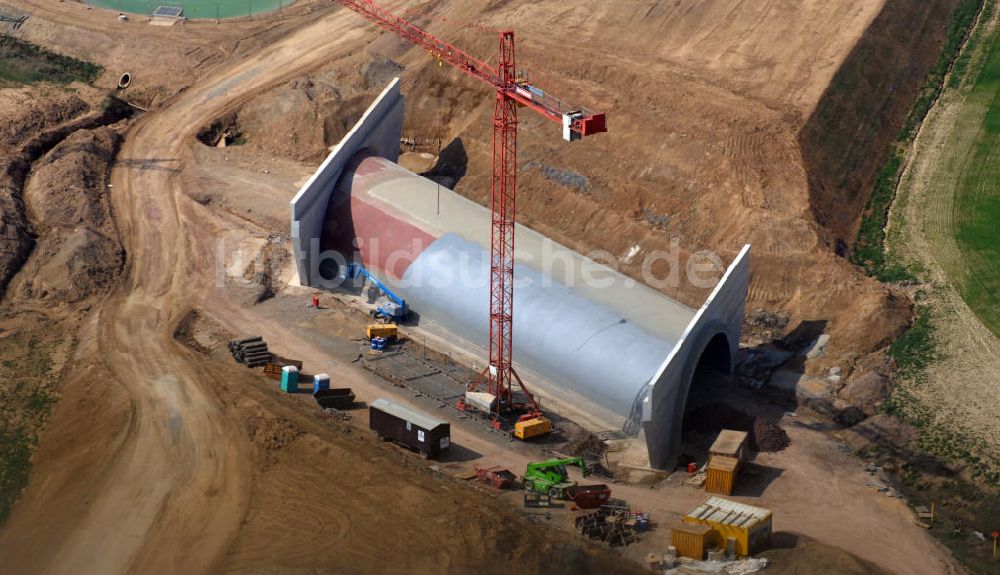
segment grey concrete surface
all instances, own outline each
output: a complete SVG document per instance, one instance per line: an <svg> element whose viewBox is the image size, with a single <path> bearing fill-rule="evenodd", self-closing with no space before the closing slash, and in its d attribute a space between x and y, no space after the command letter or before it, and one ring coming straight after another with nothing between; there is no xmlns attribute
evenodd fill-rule
<svg viewBox="0 0 1000 575"><path fill-rule="evenodd" d="M653 335L619 314L588 298L581 292L549 278L526 264L515 264L515 276L521 284L514 292L513 354L517 363L542 374L558 386L569 389L619 416L618 426L628 417L636 396L656 373L673 342ZM446 326L457 335L485 347L487 343L489 308L489 251L455 233L448 233L429 246L410 266L398 288L413 309Z"/></svg>
<svg viewBox="0 0 1000 575"><path fill-rule="evenodd" d="M692 320L677 344L669 354L645 391L640 396L626 429L630 432L638 432L645 443L650 467L657 469L671 469L681 452L682 430L685 408L698 363L712 342L723 346L729 361L716 367L732 373L740 338L745 304L749 281L749 245L745 245L731 264L721 280Z"/></svg>
<svg viewBox="0 0 1000 575"><path fill-rule="evenodd" d="M583 297L613 311L652 334L672 342L677 341L695 314L695 310L560 244L525 226L517 224L515 230L516 246L515 261L540 272L551 281L570 287ZM446 233L453 233L489 251L490 245L490 210L430 180L419 176L383 158L368 158L361 163L356 173L346 172L340 188L391 215L408 222L438 237ZM515 288L525 282L518 281Z"/></svg>

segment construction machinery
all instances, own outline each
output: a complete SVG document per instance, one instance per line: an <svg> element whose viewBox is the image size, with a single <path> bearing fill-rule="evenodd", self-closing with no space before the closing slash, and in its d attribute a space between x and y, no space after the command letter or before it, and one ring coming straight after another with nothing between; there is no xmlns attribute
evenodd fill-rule
<svg viewBox="0 0 1000 575"><path fill-rule="evenodd" d="M0 22L7 23L9 24L9 31L12 33L17 31L29 17L29 15L11 16L0 14Z"/></svg>
<svg viewBox="0 0 1000 575"><path fill-rule="evenodd" d="M380 324L371 324L366 326L366 335L367 339L372 340L376 338L383 338L388 341L394 341L398 339L398 325L393 323L382 323Z"/></svg>
<svg viewBox="0 0 1000 575"><path fill-rule="evenodd" d="M582 457L571 457L569 458L553 459L540 462L534 462L527 464L523 482L525 490L546 494L553 499L564 499L566 496L565 489L577 486L577 482L569 479L567 466L579 466L585 478L589 472L586 464Z"/></svg>
<svg viewBox="0 0 1000 575"><path fill-rule="evenodd" d="M346 266L345 279L352 280L358 277L363 276L370 282L377 292L377 296L374 309L370 310L370 316L374 319L390 322L401 322L405 320L409 310L404 299L394 293L359 263L351 263Z"/></svg>
<svg viewBox="0 0 1000 575"><path fill-rule="evenodd" d="M495 92L493 147L493 168L491 192L490 335L489 362L477 381L471 384L469 391L473 392L484 379L488 382L488 393L497 399L489 402L495 422L502 421L501 417L523 407L514 403L513 386L515 381L527 397L532 411L538 412L538 404L513 369L512 356L515 208L517 164L516 144L518 123L517 114L518 107L526 107L561 125L563 138L569 142L607 131L605 114L591 112L581 107L568 106L560 99L531 84L528 75L516 71L514 31L499 31L499 57L497 66L493 66L436 37L372 0L334 0L386 30L429 52L441 64L448 63L465 74L490 86Z"/></svg>
<svg viewBox="0 0 1000 575"><path fill-rule="evenodd" d="M541 436L550 433L553 429L553 425L551 421L539 412L533 412L521 416L514 426L514 435L517 439L526 440Z"/></svg>

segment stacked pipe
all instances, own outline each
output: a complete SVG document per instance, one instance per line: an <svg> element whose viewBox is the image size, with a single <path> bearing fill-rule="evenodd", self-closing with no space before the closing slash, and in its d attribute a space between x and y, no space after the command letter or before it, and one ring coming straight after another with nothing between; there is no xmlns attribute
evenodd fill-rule
<svg viewBox="0 0 1000 575"><path fill-rule="evenodd" d="M229 341L229 348L233 356L237 362L242 363L251 368L264 365L272 361L275 357L268 350L266 342L264 342L261 336L252 336L244 338Z"/></svg>

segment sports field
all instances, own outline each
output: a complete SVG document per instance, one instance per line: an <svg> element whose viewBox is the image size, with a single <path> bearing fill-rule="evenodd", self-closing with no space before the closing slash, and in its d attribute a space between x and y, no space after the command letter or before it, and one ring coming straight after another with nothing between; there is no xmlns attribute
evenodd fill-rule
<svg viewBox="0 0 1000 575"><path fill-rule="evenodd" d="M955 205L953 216L953 232L962 256L965 272L961 278L955 278L965 301L995 334L1000 335L1000 40L995 33L988 57L969 98L981 101L984 105L985 112L973 145L965 159L965 164L957 174Z"/></svg>
<svg viewBox="0 0 1000 575"><path fill-rule="evenodd" d="M85 0L90 4L123 12L151 15L158 6L169 6L183 8L183 15L192 19L207 19L245 17L255 14L273 11L291 5L295 0L115 0Z"/></svg>

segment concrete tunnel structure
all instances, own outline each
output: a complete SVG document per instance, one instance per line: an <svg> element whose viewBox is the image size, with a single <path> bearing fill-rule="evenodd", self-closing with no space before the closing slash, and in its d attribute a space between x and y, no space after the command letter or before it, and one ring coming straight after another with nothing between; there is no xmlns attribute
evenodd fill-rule
<svg viewBox="0 0 1000 575"><path fill-rule="evenodd" d="M743 247L701 308L695 310L607 267L574 252L528 228L518 225L515 261L514 363L546 378L545 391L573 398L573 407L586 414L593 431L620 430L643 446L641 465L660 470L672 466L681 451L682 425L690 386L701 357L707 356L721 369L731 372L739 340L749 276L749 245ZM321 287L336 276L339 262L360 260L367 269L402 297L417 315L478 346L488 355L490 210L397 165L405 109L397 78L386 88L291 201L291 235L301 285Z"/></svg>

